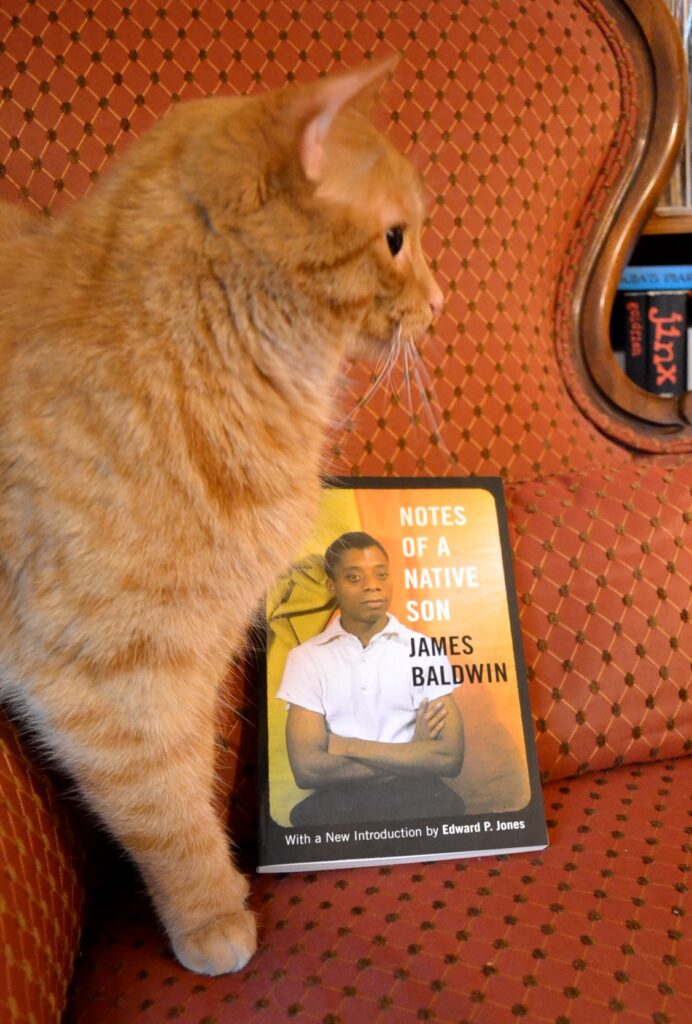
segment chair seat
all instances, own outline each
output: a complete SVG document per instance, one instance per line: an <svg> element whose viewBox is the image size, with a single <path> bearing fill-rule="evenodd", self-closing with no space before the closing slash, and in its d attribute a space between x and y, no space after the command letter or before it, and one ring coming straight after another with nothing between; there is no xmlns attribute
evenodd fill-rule
<svg viewBox="0 0 692 1024"><path fill-rule="evenodd" d="M543 791L552 844L542 853L254 878L252 900L261 920L259 954L240 975L209 979L186 972L173 959L147 903L117 898L116 911L97 922L79 963L67 1023L76 1024L151 1024L180 1018L205 1024L298 1021L303 1024L406 1024L428 1019L439 1024L502 1024L524 1018L535 1024L616 1024L683 1024L692 1001L692 940L683 933L687 898L685 864L690 859L685 834L692 784L692 762L689 758L618 769L548 784Z"/></svg>

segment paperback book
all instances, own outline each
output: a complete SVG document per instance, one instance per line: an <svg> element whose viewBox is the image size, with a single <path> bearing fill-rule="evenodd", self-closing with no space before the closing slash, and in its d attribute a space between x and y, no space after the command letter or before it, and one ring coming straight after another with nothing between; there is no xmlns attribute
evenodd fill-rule
<svg viewBox="0 0 692 1024"><path fill-rule="evenodd" d="M544 849L548 842L530 710L501 480L481 477L448 479L339 479L324 486L316 527L297 560L268 596L257 667L260 691L265 695L259 751L260 809L258 872L284 872L447 859Z"/></svg>
<svg viewBox="0 0 692 1024"><path fill-rule="evenodd" d="M692 291L692 265L672 265L648 265L642 266L630 265L625 268L618 285L618 291L638 291L642 292L653 291Z"/></svg>
<svg viewBox="0 0 692 1024"><path fill-rule="evenodd" d="M624 309L624 344L626 372L635 383L652 393L667 396L683 394L688 388L687 378L689 369L688 340L688 323L689 293L685 291L633 291L622 293L621 305Z"/></svg>

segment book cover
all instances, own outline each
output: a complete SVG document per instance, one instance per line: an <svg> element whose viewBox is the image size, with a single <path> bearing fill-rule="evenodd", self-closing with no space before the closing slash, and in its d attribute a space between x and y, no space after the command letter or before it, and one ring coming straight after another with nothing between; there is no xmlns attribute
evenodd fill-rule
<svg viewBox="0 0 692 1024"><path fill-rule="evenodd" d="M625 372L638 386L652 393L664 396L679 395L689 389L687 378L689 374L687 334L689 293L685 291L630 291L618 293L614 304L611 328L614 350L622 344Z"/></svg>
<svg viewBox="0 0 692 1024"><path fill-rule="evenodd" d="M686 350L688 293L674 292L648 292L646 317L647 327L646 359L647 367L646 388L653 393L664 396L679 395L686 391Z"/></svg>
<svg viewBox="0 0 692 1024"><path fill-rule="evenodd" d="M543 849L548 842L526 681L501 480L497 478L429 479L357 478L334 481L324 487L316 525L297 561L266 598L265 644L258 654L259 687L266 696L260 739L260 816L258 872L271 872L424 861Z"/></svg>

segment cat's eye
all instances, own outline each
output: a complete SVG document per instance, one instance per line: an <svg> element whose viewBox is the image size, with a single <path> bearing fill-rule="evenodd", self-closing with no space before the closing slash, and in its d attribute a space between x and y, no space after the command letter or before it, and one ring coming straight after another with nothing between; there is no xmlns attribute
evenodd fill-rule
<svg viewBox="0 0 692 1024"><path fill-rule="evenodd" d="M402 227L398 225L387 230L386 235L387 243L392 256L396 256L400 251L403 245L404 239L404 231Z"/></svg>

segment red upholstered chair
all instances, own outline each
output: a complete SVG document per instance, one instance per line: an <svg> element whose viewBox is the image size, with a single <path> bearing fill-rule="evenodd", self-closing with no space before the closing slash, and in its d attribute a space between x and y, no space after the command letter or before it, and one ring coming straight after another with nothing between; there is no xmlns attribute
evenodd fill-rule
<svg viewBox="0 0 692 1024"><path fill-rule="evenodd" d="M399 378L358 406L370 386L371 369L349 368L341 404L355 415L331 440L331 469L347 474L500 474L507 488L524 641L551 839L545 853L257 879L253 899L262 919L260 952L239 975L208 980L188 973L175 963L138 883L128 876L114 900L92 898L85 931L84 830L9 722L0 735L0 854L2 858L0 1019L22 1024L64 1020L79 1024L278 1022L361 1024L545 1022L549 1024L683 1024L692 1004L685 825L691 785L690 630L692 435L689 400L649 399L625 379L608 351L607 322L617 276L668 170L679 132L682 64L661 4L652 0L452 0L283 2L279 0L151 0L74 2L5 0L0 11L0 197L55 214L89 189L114 159L172 103L201 95L276 87L398 47L404 59L384 98L392 139L421 165L436 201L425 243L447 297L445 311L422 348L435 424L415 394L413 419ZM255 702L250 683L235 681L239 715L224 725L221 771L228 784L236 835L251 853Z"/></svg>

